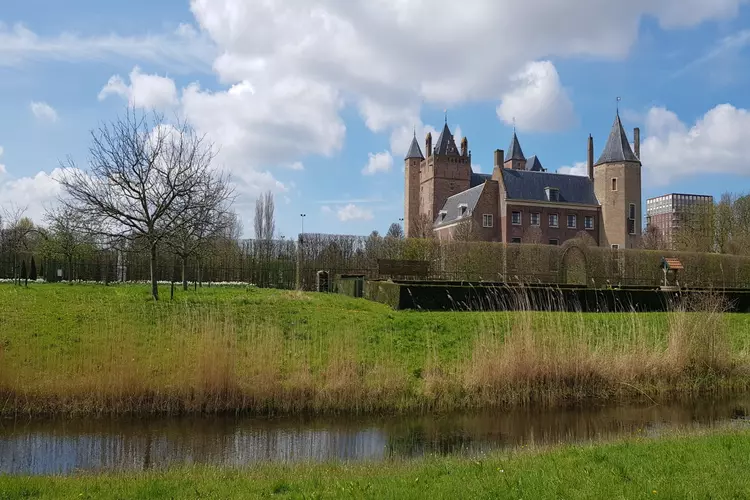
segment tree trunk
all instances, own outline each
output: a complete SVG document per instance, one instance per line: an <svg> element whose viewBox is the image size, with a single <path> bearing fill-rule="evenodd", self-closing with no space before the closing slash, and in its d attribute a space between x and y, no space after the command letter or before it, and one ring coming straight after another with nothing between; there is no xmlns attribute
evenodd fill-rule
<svg viewBox="0 0 750 500"><path fill-rule="evenodd" d="M188 282L186 273L187 261L187 257L182 257L182 270L181 268L182 276L182 283L183 289L184 291L188 291Z"/></svg>
<svg viewBox="0 0 750 500"><path fill-rule="evenodd" d="M157 259L157 248L155 244L152 244L150 250L150 264L151 282L152 296L155 300L159 300L158 290L158 286L156 273Z"/></svg>

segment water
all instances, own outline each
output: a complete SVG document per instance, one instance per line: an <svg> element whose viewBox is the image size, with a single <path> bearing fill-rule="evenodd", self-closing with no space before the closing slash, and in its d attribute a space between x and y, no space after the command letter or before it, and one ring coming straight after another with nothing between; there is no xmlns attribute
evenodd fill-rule
<svg viewBox="0 0 750 500"><path fill-rule="evenodd" d="M656 437L666 430L708 428L750 415L749 398L720 402L708 401L657 406L585 408L550 411L499 411L459 415L363 418L263 419L240 417L205 417L99 420L0 421L0 474L68 474L78 471L111 471L142 470L173 465L201 464L240 466L263 462L378 461L434 455L476 455L492 451L566 443L584 443L637 435Z"/></svg>

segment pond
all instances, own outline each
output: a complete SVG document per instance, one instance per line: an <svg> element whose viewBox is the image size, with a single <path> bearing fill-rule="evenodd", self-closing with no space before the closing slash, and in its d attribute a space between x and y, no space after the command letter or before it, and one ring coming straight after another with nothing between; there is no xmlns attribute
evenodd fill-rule
<svg viewBox="0 0 750 500"><path fill-rule="evenodd" d="M750 415L750 397L740 399L647 406L591 407L560 410L522 410L423 416L296 418L203 417L26 421L0 421L0 474L68 474L79 471L126 471L194 464L204 464L235 467L264 462L376 461L413 458L429 455L474 455L529 446L596 442L637 435L657 437L666 430L709 428Z"/></svg>

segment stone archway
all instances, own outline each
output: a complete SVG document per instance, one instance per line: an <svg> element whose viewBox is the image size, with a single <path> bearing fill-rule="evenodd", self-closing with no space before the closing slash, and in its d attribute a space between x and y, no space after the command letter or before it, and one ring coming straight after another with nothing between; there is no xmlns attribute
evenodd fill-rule
<svg viewBox="0 0 750 500"><path fill-rule="evenodd" d="M572 244L566 247L563 251L561 258L559 273L560 273L560 282L563 284L580 285L588 286L588 263L585 248L580 245Z"/></svg>

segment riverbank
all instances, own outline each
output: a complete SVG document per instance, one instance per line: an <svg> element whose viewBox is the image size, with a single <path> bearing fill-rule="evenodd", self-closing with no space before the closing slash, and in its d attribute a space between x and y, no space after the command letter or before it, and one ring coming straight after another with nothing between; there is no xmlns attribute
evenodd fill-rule
<svg viewBox="0 0 750 500"><path fill-rule="evenodd" d="M656 440L640 439L598 446L573 446L547 450L535 450L476 458L442 458L373 464L265 465L248 469L235 469L202 467L120 474L86 475L67 477L34 477L0 476L0 490L4 499L27 498L254 498L268 497L289 498L522 498L744 498L750 495L750 433L745 424L739 424L736 428L699 436L668 437Z"/></svg>
<svg viewBox="0 0 750 500"><path fill-rule="evenodd" d="M43 285L26 288L0 284L0 415L9 416L212 413L220 412L279 413L374 413L440 411L526 405L559 406L573 403L682 398L742 391L750 387L750 316L723 313L716 303L698 304L693 312L638 314L589 314L524 312L426 313L392 310L382 305L335 295L252 289L207 288L177 294L175 301L151 302L145 286Z"/></svg>

